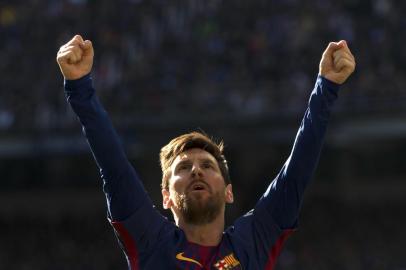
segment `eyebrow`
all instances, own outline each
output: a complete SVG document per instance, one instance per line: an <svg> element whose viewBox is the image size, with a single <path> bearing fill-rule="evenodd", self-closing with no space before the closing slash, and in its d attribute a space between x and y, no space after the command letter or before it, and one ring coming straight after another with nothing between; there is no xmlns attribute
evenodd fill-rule
<svg viewBox="0 0 406 270"><path fill-rule="evenodd" d="M176 165L175 170L180 166L183 165L190 165L193 163L188 159L181 161ZM197 160L200 162L205 163L209 163L213 165L216 165L216 163L212 160L208 158L202 158Z"/></svg>
<svg viewBox="0 0 406 270"><path fill-rule="evenodd" d="M189 165L193 163L188 159L181 161L176 165L175 169L179 167L181 165Z"/></svg>
<svg viewBox="0 0 406 270"><path fill-rule="evenodd" d="M181 161L177 164L176 165L174 169L174 172L177 172L180 167L185 165L187 166L191 166L192 162L190 160L186 159L186 160Z"/></svg>
<svg viewBox="0 0 406 270"><path fill-rule="evenodd" d="M216 164L213 160L206 158L202 158L204 159L200 159L198 160L204 163L210 163L214 165Z"/></svg>

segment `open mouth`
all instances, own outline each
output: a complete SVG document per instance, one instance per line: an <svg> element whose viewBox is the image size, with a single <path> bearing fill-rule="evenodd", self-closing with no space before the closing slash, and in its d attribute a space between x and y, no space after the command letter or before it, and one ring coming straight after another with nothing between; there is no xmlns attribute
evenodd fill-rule
<svg viewBox="0 0 406 270"><path fill-rule="evenodd" d="M189 190L192 191L207 191L208 189L206 185L207 184L205 184L201 182L197 182L193 184L192 185Z"/></svg>
<svg viewBox="0 0 406 270"><path fill-rule="evenodd" d="M205 190L203 189L205 188L201 185L198 185L194 186L192 190L195 191Z"/></svg>

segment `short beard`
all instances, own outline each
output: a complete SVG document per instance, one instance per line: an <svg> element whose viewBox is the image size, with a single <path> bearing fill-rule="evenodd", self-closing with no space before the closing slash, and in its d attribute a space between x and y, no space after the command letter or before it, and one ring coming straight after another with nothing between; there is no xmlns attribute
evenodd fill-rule
<svg viewBox="0 0 406 270"><path fill-rule="evenodd" d="M202 198L200 194L196 194L194 197L183 194L176 194L175 197L176 203L186 223L194 225L204 225L213 222L220 213L223 207L224 203L223 193L221 191L213 194L204 199Z"/></svg>

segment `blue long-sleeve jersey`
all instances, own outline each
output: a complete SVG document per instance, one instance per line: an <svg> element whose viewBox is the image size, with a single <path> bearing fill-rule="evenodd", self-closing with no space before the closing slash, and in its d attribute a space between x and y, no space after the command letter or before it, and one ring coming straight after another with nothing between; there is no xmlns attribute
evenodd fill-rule
<svg viewBox="0 0 406 270"><path fill-rule="evenodd" d="M81 122L83 130L100 170L107 202L109 220L113 226L117 237L127 259L129 270L142 269L154 270L169 269L182 269L186 270L203 269L232 270L243 269L254 270L263 269L272 270L283 243L287 237L297 227L297 221L304 190L311 178L317 164L332 104L337 97L338 85L319 76L310 97L306 111L298 131L291 153L282 168L253 209L238 219L224 231L221 241L217 246L203 246L188 242L183 231L160 214L153 205L133 167L129 162L118 137L106 113L95 94L90 74L73 81L65 81L65 91L68 101Z"/></svg>

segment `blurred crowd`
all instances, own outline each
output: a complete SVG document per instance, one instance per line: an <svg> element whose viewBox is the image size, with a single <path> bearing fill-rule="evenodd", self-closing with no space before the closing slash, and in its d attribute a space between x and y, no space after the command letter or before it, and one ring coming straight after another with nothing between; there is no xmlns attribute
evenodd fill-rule
<svg viewBox="0 0 406 270"><path fill-rule="evenodd" d="M0 2L0 135L22 134L46 140L50 137L34 135L41 133L78 130L78 123L64 99L63 80L55 60L57 49L78 33L92 41L95 49L95 60L92 75L97 92L117 126L130 128L171 122L165 120L188 121L199 118L240 122L270 117L287 119L300 117L317 75L319 59L329 41L346 40L357 59L357 69L346 85L336 106L336 114L345 117L355 112L359 115L406 113L406 77L403 73L406 62L406 50L402 49L406 38L406 2L398 0L275 0L271 1L259 0L190 0L186 1L144 0L12 0ZM310 201L304 210L299 233L289 240L279 261L278 270L331 269L405 270L404 250L405 230L404 205L391 206L377 200L373 205L345 205L341 202L328 201L328 194L320 201ZM0 216L0 269L125 269L125 260L104 217L104 205L83 215L36 216L31 213L13 213L13 203L3 203L3 208L10 208L12 214ZM30 145L30 157L17 156L1 162L2 192L8 187L20 188L67 187L78 189L95 182L97 170L90 156L73 156L74 162L63 159L67 151L48 156ZM270 164L280 162L275 158L284 151L270 146L268 151L257 151L268 146L252 139L253 147L238 147L230 155L239 171L234 182L243 192L237 201L251 205L256 188L262 194L260 182L246 181L248 177L261 180L269 176ZM388 180L395 170L391 167L382 169L383 160L396 166L400 179L404 179L402 147L388 150L375 161L350 150L344 158L364 160L364 168L354 163L359 170L370 171L367 181ZM352 174L339 171L351 170L328 158L322 167L330 173L325 181L348 177L348 182L360 180ZM153 158L143 152L137 161L151 179L161 179L155 154ZM232 218L248 209L237 205L231 212ZM146 183L148 191L156 190L158 184L153 180ZM1 140L3 151L12 148ZM254 164L242 157L257 158ZM260 133L255 126L249 133ZM267 163L258 162L262 154ZM339 156L334 148L332 156Z"/></svg>
<svg viewBox="0 0 406 270"><path fill-rule="evenodd" d="M406 234L403 230L406 219L404 215L400 214L404 205L378 204L343 204L325 198L319 201L316 200L304 207L298 233L293 235L287 242L286 248L279 261L279 270L289 270L305 269L312 270L338 270L342 269L351 270L406 270L406 262L404 256L404 242L406 238Z"/></svg>
<svg viewBox="0 0 406 270"><path fill-rule="evenodd" d="M16 0L0 2L0 130L6 132L15 130L32 131L65 129L76 123L64 100L62 88L62 79L55 61L56 51L77 32L93 41L96 53L93 75L98 93L111 114L120 123L135 123L139 119L172 117L179 120L191 116L220 116L263 117L269 115L295 115L302 110L315 80L321 54L329 41L343 39L347 40L357 60L357 70L348 83L338 109L342 111L356 110L362 112L404 110L406 80L402 69L406 62L406 51L402 48L406 35L405 2L393 0L303 1L296 0L252 1L192 0L188 1L140 0L97 1L83 0Z"/></svg>

